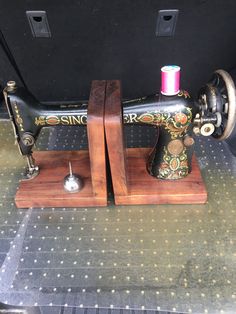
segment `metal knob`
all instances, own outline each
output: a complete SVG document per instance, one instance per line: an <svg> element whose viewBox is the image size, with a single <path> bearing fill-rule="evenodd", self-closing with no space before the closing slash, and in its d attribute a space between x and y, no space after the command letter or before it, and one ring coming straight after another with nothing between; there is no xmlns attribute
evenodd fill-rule
<svg viewBox="0 0 236 314"><path fill-rule="evenodd" d="M7 87L8 91L12 91L12 90L16 89L16 82L14 81L8 81L7 83Z"/></svg>
<svg viewBox="0 0 236 314"><path fill-rule="evenodd" d="M207 123L203 125L200 130L201 135L205 136L209 136L214 132L215 128L213 124L211 123Z"/></svg>
<svg viewBox="0 0 236 314"><path fill-rule="evenodd" d="M23 133L22 140L25 146L31 146L33 145L35 141L33 136L31 134L25 133L24 135Z"/></svg>

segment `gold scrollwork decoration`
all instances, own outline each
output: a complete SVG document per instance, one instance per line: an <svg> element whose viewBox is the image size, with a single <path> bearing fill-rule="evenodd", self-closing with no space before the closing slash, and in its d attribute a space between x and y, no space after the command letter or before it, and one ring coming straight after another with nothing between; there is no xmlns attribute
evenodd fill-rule
<svg viewBox="0 0 236 314"><path fill-rule="evenodd" d="M180 111L172 112L174 113L166 112L156 111L144 113L137 117L137 120L141 122L158 126L163 126L170 134L172 139L183 136L185 134L188 127L191 122L192 118L192 113L191 108L187 107L185 107Z"/></svg>

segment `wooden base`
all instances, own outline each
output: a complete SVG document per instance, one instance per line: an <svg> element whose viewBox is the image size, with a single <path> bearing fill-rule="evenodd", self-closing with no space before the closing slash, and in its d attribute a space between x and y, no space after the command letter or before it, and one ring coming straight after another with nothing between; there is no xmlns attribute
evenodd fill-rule
<svg viewBox="0 0 236 314"><path fill-rule="evenodd" d="M26 181L21 181L20 185L15 197L15 203L18 208L41 207L64 207L97 206L107 206L107 198L105 193L102 197L93 193L89 157L88 151L53 151L47 152L35 152L33 156L40 168L40 173L36 178ZM68 161L71 161L74 173L80 175L84 183L83 189L77 193L69 193L64 191L63 184L64 177L69 173Z"/></svg>
<svg viewBox="0 0 236 314"><path fill-rule="evenodd" d="M29 181L22 181L16 194L15 201L18 208L36 207L68 207L91 206L103 206L107 205L107 190L106 167L105 145L104 124L104 112L106 85L106 81L93 81L89 99L87 117L88 151L84 151L70 152L66 151L60 152L56 151L46 152L36 152L32 155L36 161L36 165L39 165L40 173L37 177ZM69 173L69 161L71 161L74 174L81 175L84 181L84 188L78 193L67 193L64 191L63 184L64 177Z"/></svg>
<svg viewBox="0 0 236 314"><path fill-rule="evenodd" d="M107 144L107 148L111 172L115 201L116 205L153 204L204 204L207 200L207 192L195 157L193 158L192 167L192 173L185 178L178 180L159 180L149 175L146 169L147 158L151 149L143 148L139 148L125 149L123 131L121 99L121 87L119 81L108 81L106 89L105 116L105 131Z"/></svg>
<svg viewBox="0 0 236 314"><path fill-rule="evenodd" d="M185 178L178 180L159 180L149 175L146 169L146 162L150 152L150 148L131 148L126 150L127 162L126 166L127 176L127 194L119 195L115 194L115 203L118 205L147 204L204 204L207 200L207 193L200 171L195 155L193 158L192 165L192 172Z"/></svg>

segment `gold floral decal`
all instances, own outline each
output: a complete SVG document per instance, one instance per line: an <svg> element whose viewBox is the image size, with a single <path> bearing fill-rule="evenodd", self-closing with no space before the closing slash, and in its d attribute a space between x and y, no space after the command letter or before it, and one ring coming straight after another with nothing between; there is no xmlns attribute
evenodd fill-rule
<svg viewBox="0 0 236 314"><path fill-rule="evenodd" d="M160 165L158 178L163 179L169 179L174 180L186 177L188 174L189 170L186 151L185 147L182 152L178 155L173 155L169 153L166 147L164 147L164 152L163 161Z"/></svg>
<svg viewBox="0 0 236 314"><path fill-rule="evenodd" d="M36 126L41 125L43 125L41 126L46 125L45 116L38 116L40 117L35 117L35 125L38 125Z"/></svg>
<svg viewBox="0 0 236 314"><path fill-rule="evenodd" d="M172 139L174 139L178 137L182 137L185 134L188 127L191 122L192 118L192 115L191 108L187 107L188 108L183 108L181 111L172 113L168 112L159 112L157 111L145 113L137 117L137 120L143 123L146 123L158 126L164 126L164 127L170 134Z"/></svg>
<svg viewBox="0 0 236 314"><path fill-rule="evenodd" d="M16 123L18 124L20 131L24 131L23 120L21 116L18 108L17 103L14 103L14 107L16 116Z"/></svg>
<svg viewBox="0 0 236 314"><path fill-rule="evenodd" d="M60 119L56 116L38 116L40 117L35 117L35 125L39 126L40 125L50 125L54 126L60 123Z"/></svg>

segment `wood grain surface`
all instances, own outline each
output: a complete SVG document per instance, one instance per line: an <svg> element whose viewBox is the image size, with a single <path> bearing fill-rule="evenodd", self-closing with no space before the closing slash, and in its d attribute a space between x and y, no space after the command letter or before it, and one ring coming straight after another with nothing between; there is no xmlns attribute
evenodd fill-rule
<svg viewBox="0 0 236 314"><path fill-rule="evenodd" d="M124 142L123 125L122 111L121 102L121 86L120 81L107 81L106 93L105 108L105 130L107 147L112 177L112 182L115 194L124 195L128 194L126 171L126 154Z"/></svg>

